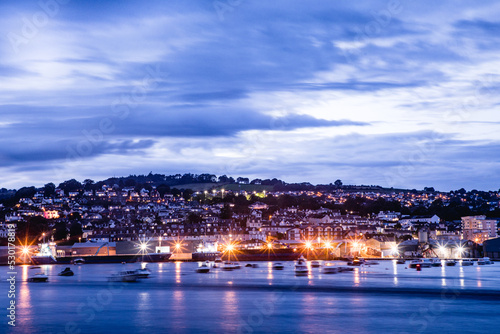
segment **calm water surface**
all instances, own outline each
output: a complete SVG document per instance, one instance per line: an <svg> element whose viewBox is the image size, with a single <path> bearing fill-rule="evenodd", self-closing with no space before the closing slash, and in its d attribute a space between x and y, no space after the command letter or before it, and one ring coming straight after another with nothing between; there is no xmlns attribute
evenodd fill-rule
<svg viewBox="0 0 500 334"><path fill-rule="evenodd" d="M121 270L133 270L139 268L141 264L103 264L71 266L76 276L59 278L58 273L67 266L42 266L42 270L49 275L49 283L27 283L26 279L35 270L25 266L18 266L16 325L15 329L7 327L8 285L5 279L9 268L1 267L0 301L5 309L0 326L0 333L253 333L432 333L441 332L470 333L498 333L500 326L500 264L485 266L423 268L421 273L390 261L381 261L379 265L359 267L355 271L326 275L318 268L312 268L308 277L294 277L293 262L286 262L284 271L272 271L272 262L260 262L258 268L244 268L228 272L213 268L209 274L195 274L196 263L160 263L147 265L152 271L151 277L136 283L109 283L106 277ZM334 262L337 266L346 263Z"/></svg>

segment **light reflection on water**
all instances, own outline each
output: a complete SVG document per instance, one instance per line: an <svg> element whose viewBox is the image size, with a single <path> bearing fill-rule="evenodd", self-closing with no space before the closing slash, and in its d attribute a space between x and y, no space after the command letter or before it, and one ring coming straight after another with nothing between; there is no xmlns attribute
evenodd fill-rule
<svg viewBox="0 0 500 334"><path fill-rule="evenodd" d="M66 266L43 266L43 271L49 274L49 283L25 283L27 277L35 270L25 266L19 267L18 298L18 322L31 333L42 333L48 324L58 324L49 330L55 333L64 332L64 326L69 320L77 322L83 333L99 333L95 328L105 328L109 332L144 332L143 328L152 328L157 331L189 332L202 332L209 326L211 332L237 332L240 325L248 323L250 315L264 324L251 328L254 332L310 330L314 329L327 331L332 328L325 325L325 317L340 322L351 319L357 331L367 332L378 319L385 319L389 322L377 324L382 328L389 323L396 327L388 331L413 332L408 329L409 317L415 309L428 306L434 300L440 301L439 292L440 288L455 289L499 290L500 284L500 266L496 265L482 268L470 267L423 268L420 272L389 261L381 261L380 266L356 267L354 271L322 276L319 268L311 268L308 277L295 277L293 263L285 261L285 269L281 271L272 271L272 263L261 263L258 268L244 268L227 272L212 268L209 274L195 274L196 263L161 263L148 265L152 270L151 278L135 283L127 284L119 291L114 294L112 302L97 313L93 322L85 323L85 318L78 314L78 306L86 301L88 297L96 297L107 285L106 277L117 271L138 269L141 264L92 265L70 266L75 273L75 277L61 277L56 275ZM363 293L362 288L384 287L398 289L438 289L438 297L413 295ZM446 309L439 317L444 317L449 313L473 323L474 318L466 312L476 300L458 299L445 305ZM433 330L443 323L454 323L449 318L429 324ZM478 314L483 306L474 307L474 317L488 317L489 312ZM335 292L339 287L362 289L353 291ZM399 308L384 308L384 314L379 306L397 304ZM256 301L262 304L267 311L262 314ZM8 297L0 294L0 302L5 303ZM4 276L7 268L0 268L0 275ZM406 320L394 325L395 318ZM467 330L467 323L456 329ZM480 301L484 305L488 308L488 301ZM345 266L345 262L335 264Z"/></svg>

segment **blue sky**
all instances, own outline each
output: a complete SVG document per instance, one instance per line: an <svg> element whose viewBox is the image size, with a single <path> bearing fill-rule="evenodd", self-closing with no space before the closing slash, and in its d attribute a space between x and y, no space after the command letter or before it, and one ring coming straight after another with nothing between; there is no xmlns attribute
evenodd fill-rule
<svg viewBox="0 0 500 334"><path fill-rule="evenodd" d="M495 190L500 188L500 112L500 59L500 3L493 1L408 1L402 0L342 2L310 1L147 1L90 1L45 0L1 3L0 77L0 187L14 188L70 179L103 178L153 172L171 174L187 172L265 178L277 177L289 182L329 183L341 178L345 184L368 184L412 188L433 186L440 190L471 189Z"/></svg>

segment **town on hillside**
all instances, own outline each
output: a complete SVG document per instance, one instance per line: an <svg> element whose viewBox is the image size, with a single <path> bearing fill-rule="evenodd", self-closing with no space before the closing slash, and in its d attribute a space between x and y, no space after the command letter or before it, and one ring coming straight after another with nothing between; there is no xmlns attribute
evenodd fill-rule
<svg viewBox="0 0 500 334"><path fill-rule="evenodd" d="M167 176L151 175L109 179L101 182L69 180L57 185L50 183L41 188L25 187L18 190L2 189L0 207L0 239L4 249L10 233L15 229L16 245L25 249L19 256L39 253L41 245L49 245L47 249L54 257L170 252L178 259L193 260L193 254L207 252L213 254L231 249L237 251L285 249L318 257L344 258L349 257L429 257L452 258L488 256L499 259L500 191L460 191L438 192L430 187L420 191L381 188L376 186L344 186L340 180L328 185L290 184L277 180L219 177L208 174L191 174ZM2 251L2 261L6 262L6 251Z"/></svg>

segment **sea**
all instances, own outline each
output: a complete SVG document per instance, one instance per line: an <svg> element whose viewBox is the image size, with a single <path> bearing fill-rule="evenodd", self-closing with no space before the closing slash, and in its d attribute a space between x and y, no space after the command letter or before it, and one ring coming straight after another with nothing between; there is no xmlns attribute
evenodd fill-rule
<svg viewBox="0 0 500 334"><path fill-rule="evenodd" d="M111 282L107 278L120 271L137 269L146 264L87 264L70 266L76 275L69 277L57 276L67 265L45 265L37 269L20 265L15 268L15 284L8 280L11 270L7 267L0 267L0 300L2 312L0 333L142 333L146 334L159 333L500 333L500 264L425 268L420 271L394 261L380 261L376 264L364 265L347 272L324 274L322 268L311 268L308 276L294 276L294 262L283 262L284 270L273 270L273 262L251 262L255 267L246 267L244 261L241 269L230 271L213 268L207 274L195 273L199 263L189 262L149 263L150 277L135 283ZM46 283L27 282L28 277L40 270L50 277ZM7 310L15 300L15 321L11 323L12 310ZM332 266L346 266L345 262L329 261ZM14 297L8 291L14 291Z"/></svg>

